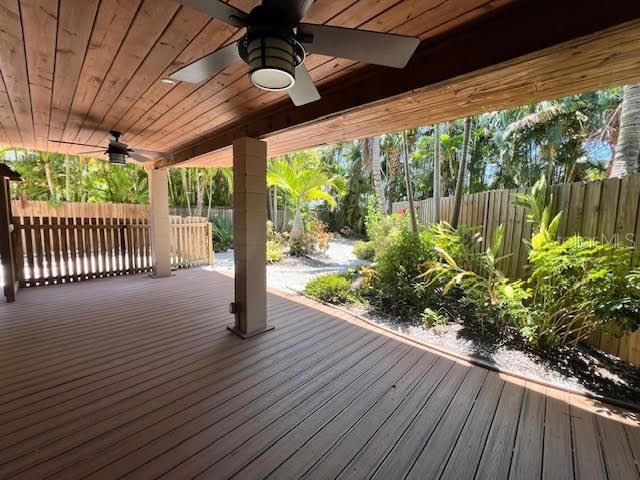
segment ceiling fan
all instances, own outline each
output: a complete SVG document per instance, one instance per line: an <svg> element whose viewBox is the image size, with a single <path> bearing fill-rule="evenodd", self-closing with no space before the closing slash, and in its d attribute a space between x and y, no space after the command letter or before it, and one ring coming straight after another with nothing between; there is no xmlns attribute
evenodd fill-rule
<svg viewBox="0 0 640 480"><path fill-rule="evenodd" d="M408 62L420 42L419 38L393 34L315 24L299 23L314 0L265 0L248 13L220 0L178 0L181 4L192 7L210 16L236 27L246 28L246 34L238 41L230 44L178 70L169 76L170 81L177 82L199 83L215 75L239 59L248 64L250 79L255 86L268 91L287 91L294 104L299 106L319 100L320 96L304 64L306 53L312 53L398 68L403 68Z"/></svg>
<svg viewBox="0 0 640 480"><path fill-rule="evenodd" d="M112 137L106 149L102 146L63 141L59 140L50 140L51 142L97 148L101 150L82 152L78 155L86 155L100 153L108 155L109 162L113 164L126 164L126 159L129 157L140 162L149 162L156 158L165 158L168 156L160 152L140 149L131 149L124 143L119 140L123 133L113 130L109 132Z"/></svg>

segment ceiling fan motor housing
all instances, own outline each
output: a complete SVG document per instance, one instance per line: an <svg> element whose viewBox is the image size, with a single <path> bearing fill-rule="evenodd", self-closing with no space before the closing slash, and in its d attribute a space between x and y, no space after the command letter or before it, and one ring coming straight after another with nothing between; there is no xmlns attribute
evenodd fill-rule
<svg viewBox="0 0 640 480"><path fill-rule="evenodd" d="M126 164L126 160L128 153L128 146L118 141L120 134L119 132L109 132L114 136L114 140L110 142L106 152L110 163L123 165Z"/></svg>
<svg viewBox="0 0 640 480"><path fill-rule="evenodd" d="M295 35L292 29L256 26L247 28L247 33L241 40L239 44L239 54L249 66L250 70L249 75L253 84L260 88L270 91L280 91L290 89L295 83L295 68L304 61L305 51L301 44L295 39Z"/></svg>

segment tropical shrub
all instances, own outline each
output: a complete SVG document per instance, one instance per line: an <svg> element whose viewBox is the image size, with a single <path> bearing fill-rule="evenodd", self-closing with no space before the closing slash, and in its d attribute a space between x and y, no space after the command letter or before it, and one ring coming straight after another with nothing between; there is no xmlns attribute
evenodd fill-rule
<svg viewBox="0 0 640 480"><path fill-rule="evenodd" d="M526 290L521 288L520 282L512 283L496 266L501 259L498 255L504 236L504 224L497 228L490 245L484 254L474 256L469 262L474 265L475 271L462 266L461 259L470 259L472 255L466 251L461 236L449 231L439 232L438 244L435 248L440 258L428 263L428 269L419 278L426 279L426 287L444 285L442 290L445 295L455 288L461 296L463 303L471 309L473 316L468 319L477 321L483 334L502 327L510 321L520 321L521 317L526 314L522 302L526 297ZM443 235L452 237L445 242L441 237ZM448 245L452 253L442 247Z"/></svg>
<svg viewBox="0 0 640 480"><path fill-rule="evenodd" d="M374 234L375 236L375 230L381 220L382 216L379 210L377 202L374 196L370 196L368 200L367 206L367 210L364 221L365 227L365 232L368 237L371 241Z"/></svg>
<svg viewBox="0 0 640 480"><path fill-rule="evenodd" d="M410 230L409 216L398 214L393 214L384 216L375 223L371 223L367 222L367 226L369 238L373 245L376 255L379 255L383 252L396 241L401 233Z"/></svg>
<svg viewBox="0 0 640 480"><path fill-rule="evenodd" d="M212 235L214 251L218 252L222 252L227 250L233 246L233 225L231 220L226 217L215 217L212 222Z"/></svg>
<svg viewBox="0 0 640 480"><path fill-rule="evenodd" d="M329 249L330 242L333 238L333 234L328 231L326 224L319 219L316 215L311 215L306 217L305 222L305 229L309 238L308 242L310 246L311 252L325 253Z"/></svg>
<svg viewBox="0 0 640 480"><path fill-rule="evenodd" d="M553 195L549 191L546 178L543 175L533 186L530 193L519 193L515 194L515 205L528 209L527 220L537 226L538 230L532 237L531 242L533 248L539 247L546 242L551 241L555 239L562 215L561 211L553 218L551 218L553 201Z"/></svg>
<svg viewBox="0 0 640 480"><path fill-rule="evenodd" d="M268 264L276 263L282 259L284 249L281 243L273 240L267 240L266 249L266 260Z"/></svg>
<svg viewBox="0 0 640 480"><path fill-rule="evenodd" d="M317 277L308 282L303 293L308 296L317 300L336 304L351 303L357 300L357 294L351 290L351 281L347 274L332 273Z"/></svg>
<svg viewBox="0 0 640 480"><path fill-rule="evenodd" d="M353 250L354 254L360 259L367 260L373 260L375 254L375 250L372 241L356 241L354 245Z"/></svg>
<svg viewBox="0 0 640 480"><path fill-rule="evenodd" d="M434 290L417 288L417 277L424 273L429 262L436 260L437 254L432 235L428 230L418 233L412 232L410 228L406 227L393 235L384 250L376 250L376 273L373 279L371 291L371 298L373 302L392 314L400 315L409 319L418 315L427 307L432 305L436 298Z"/></svg>
<svg viewBox="0 0 640 480"><path fill-rule="evenodd" d="M449 322L448 317L439 311L435 310L430 307L425 308L420 317L423 323L427 327L431 327L446 326Z"/></svg>
<svg viewBox="0 0 640 480"><path fill-rule="evenodd" d="M586 338L596 330L603 329L616 336L636 330L640 325L640 292L637 272L629 270L632 251L628 248L608 243L602 243L575 236L561 242L555 241L544 242L531 250L530 259L533 269L527 284L531 290L530 308L537 311L521 332L531 343L557 345L577 342Z"/></svg>
<svg viewBox="0 0 640 480"><path fill-rule="evenodd" d="M314 214L310 214L305 217L305 225L304 232L297 237L291 239L289 254L295 256L305 255L315 253L324 253L326 252L333 237L332 233L328 231L326 225Z"/></svg>
<svg viewBox="0 0 640 480"><path fill-rule="evenodd" d="M433 238L434 243L438 251L445 252L459 264L468 268L482 267L482 258L473 252L475 247L483 241L477 227L471 227L462 225L455 229L449 223L443 222L442 223L429 225L428 229ZM503 238L500 237L500 243Z"/></svg>
<svg viewBox="0 0 640 480"><path fill-rule="evenodd" d="M551 347L577 343L588 338L595 331L603 329L616 337L640 328L640 275L637 270L629 271L631 249L610 244L593 241L577 236L562 241L550 240L554 235L553 230L544 227L534 234L530 253L531 275L527 281L511 281L496 267L500 259L497 255L501 245L504 227L500 225L489 248L474 261L477 268L473 271L461 266L453 256L439 246L435 247L441 259L429 262L428 269L420 278L427 279L427 285L444 284L443 293L448 294L454 287L473 314L472 319L478 321L483 333L506 327L516 329L524 340L534 345ZM455 242L449 242L454 248L460 245Z"/></svg>

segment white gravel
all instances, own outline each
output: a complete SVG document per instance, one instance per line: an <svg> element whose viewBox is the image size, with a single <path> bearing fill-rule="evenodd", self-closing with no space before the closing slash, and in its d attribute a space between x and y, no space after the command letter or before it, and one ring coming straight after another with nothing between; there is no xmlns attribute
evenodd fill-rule
<svg viewBox="0 0 640 480"><path fill-rule="evenodd" d="M301 257L290 257L285 255L281 261L267 266L267 283L269 287L291 292L301 292L308 281L313 278L322 274L345 271L363 264L367 262L357 258L353 253L354 240L340 238L331 242L326 254ZM215 254L215 264L207 269L232 272L234 269L233 250Z"/></svg>

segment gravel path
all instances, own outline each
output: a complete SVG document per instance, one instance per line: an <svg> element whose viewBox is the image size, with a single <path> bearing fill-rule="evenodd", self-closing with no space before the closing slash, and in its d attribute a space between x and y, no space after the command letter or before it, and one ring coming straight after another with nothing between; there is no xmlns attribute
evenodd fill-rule
<svg viewBox="0 0 640 480"><path fill-rule="evenodd" d="M269 287L291 292L301 292L308 281L313 278L322 274L345 271L358 266L366 262L357 258L353 253L354 240L340 238L331 242L327 254L302 257L290 257L285 255L281 261L267 266L267 283ZM225 252L215 253L215 265L209 268L215 270L234 271L233 249Z"/></svg>

